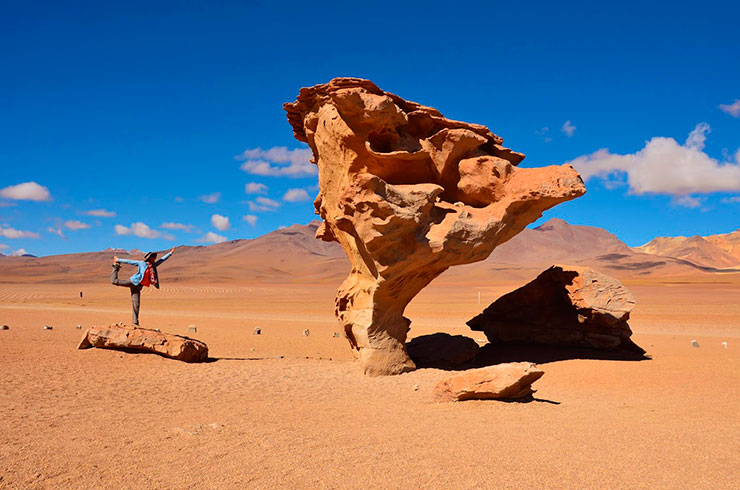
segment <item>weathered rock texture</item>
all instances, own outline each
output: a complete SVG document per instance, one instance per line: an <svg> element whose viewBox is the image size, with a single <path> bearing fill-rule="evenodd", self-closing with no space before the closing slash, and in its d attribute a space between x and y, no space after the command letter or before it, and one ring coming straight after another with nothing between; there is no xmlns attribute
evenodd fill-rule
<svg viewBox="0 0 740 490"><path fill-rule="evenodd" d="M433 396L436 401L458 401L476 399L521 400L527 401L532 399L533 392L531 385L545 373L534 364L529 362L516 362L463 371L445 378L436 385L433 391Z"/></svg>
<svg viewBox="0 0 740 490"><path fill-rule="evenodd" d="M555 265L524 286L499 298L479 315L467 322L472 329L484 331L491 343L524 343L588 347L606 350L624 350L645 352L629 339L632 333L627 322L635 303L634 295L617 280L587 267Z"/></svg>
<svg viewBox="0 0 740 490"><path fill-rule="evenodd" d="M206 344L200 341L177 335L163 333L153 330L145 329L124 325L113 325L109 326L94 326L88 329L80 343L77 349L84 349L94 347L130 351L137 351L157 353L165 357L192 363L206 361L208 357L208 348Z"/></svg>
<svg viewBox="0 0 740 490"><path fill-rule="evenodd" d="M323 222L316 235L323 240L340 242L353 266L349 276L340 286L336 300L336 314L353 349L368 375L397 374L415 368L404 347L410 321L402 315L406 306L416 294L450 266L484 260L496 246L511 238L553 206L581 195L586 191L580 177L571 166L519 169L515 167L525 156L502 146L503 140L484 126L449 120L436 110L383 91L367 79L337 78L326 84L301 89L297 101L284 105L296 138L309 144L319 171L319 192L314 205Z"/></svg>
<svg viewBox="0 0 740 490"><path fill-rule="evenodd" d="M430 367L446 369L451 368L457 368L473 360L480 351L480 347L473 339L460 335L453 336L446 333L435 333L414 338L405 345L411 359L417 367Z"/></svg>

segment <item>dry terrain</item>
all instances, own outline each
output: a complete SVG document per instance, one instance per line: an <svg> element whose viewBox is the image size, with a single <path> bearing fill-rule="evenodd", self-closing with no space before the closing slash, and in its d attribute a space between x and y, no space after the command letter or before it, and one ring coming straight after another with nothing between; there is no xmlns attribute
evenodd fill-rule
<svg viewBox="0 0 740 490"><path fill-rule="evenodd" d="M104 277L81 284L53 284L55 273L37 269L33 281L19 282L5 276L0 287L0 323L11 327L0 333L0 488L678 488L740 488L740 275L703 273L681 276L622 276L639 301L631 322L635 340L653 359L638 361L600 359L580 352L503 350L496 353L503 360L528 359L542 363L546 375L535 384L536 400L527 404L480 401L434 404L430 391L447 372L429 368L394 377L370 378L362 375L343 338L334 338L333 297L337 279L277 281L211 279L203 283L182 277L168 283L168 270L177 272L178 254L162 270L163 290L143 292L141 325L187 335L190 323L198 327L193 336L208 343L213 361L195 366L154 355L75 349L85 326L129 320L128 291L108 285ZM464 323L491 301L536 275L537 269L515 268L489 272L488 280L468 278L464 269L447 273L411 302L412 336L441 331L483 339ZM253 335L254 326L261 326L262 335Z"/></svg>

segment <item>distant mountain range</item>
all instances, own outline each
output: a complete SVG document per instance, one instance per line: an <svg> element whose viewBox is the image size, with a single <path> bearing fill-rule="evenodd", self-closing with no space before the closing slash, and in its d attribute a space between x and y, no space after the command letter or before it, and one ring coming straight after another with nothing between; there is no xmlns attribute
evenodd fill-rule
<svg viewBox="0 0 740 490"><path fill-rule="evenodd" d="M707 266L727 268L740 266L740 229L730 233L711 235L703 237L698 235L690 237L679 236L675 237L658 237L644 245L634 249L646 253L667 256L688 260L694 263Z"/></svg>
<svg viewBox="0 0 740 490"><path fill-rule="evenodd" d="M598 227L571 225L560 219L552 219L537 228L528 229L496 248L490 257L482 262L452 268L442 276L448 280L485 282L495 278L519 276L526 277L555 263L587 265L619 277L662 276L740 272L740 230L729 234L704 237L660 237L641 247L630 248L613 234ZM254 282L277 283L339 283L348 274L350 266L340 246L313 238L319 223L315 221L305 225L295 225L249 240L236 240L208 246L179 246L174 258L164 266L163 282L176 283L181 281L214 283ZM101 252L72 254L43 257L0 257L0 282L64 282L71 283L107 280L113 255L117 254L123 257L140 258L141 252L109 249Z"/></svg>

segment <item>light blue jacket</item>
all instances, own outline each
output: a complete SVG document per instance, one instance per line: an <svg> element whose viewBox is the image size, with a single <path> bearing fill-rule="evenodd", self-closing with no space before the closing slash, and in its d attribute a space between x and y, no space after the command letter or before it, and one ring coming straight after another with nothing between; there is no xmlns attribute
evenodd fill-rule
<svg viewBox="0 0 740 490"><path fill-rule="evenodd" d="M139 267L136 273L129 278L134 285L139 285L143 278L148 265L147 261L139 261L119 258L117 262L132 265ZM154 277L156 280L154 286L159 289L159 282L156 268L169 258L173 252L169 252L160 259L156 261L153 266L154 270Z"/></svg>

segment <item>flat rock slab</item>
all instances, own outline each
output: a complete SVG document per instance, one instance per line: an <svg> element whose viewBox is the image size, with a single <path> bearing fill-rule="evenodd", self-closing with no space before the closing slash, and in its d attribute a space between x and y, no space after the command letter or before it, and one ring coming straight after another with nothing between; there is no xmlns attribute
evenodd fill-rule
<svg viewBox="0 0 740 490"><path fill-rule="evenodd" d="M433 390L433 396L435 400L440 402L451 401L459 401L476 399L519 400L525 401L532 399L533 392L531 385L545 373L533 363L527 362L515 362L468 370L451 375L440 381Z"/></svg>
<svg viewBox="0 0 740 490"><path fill-rule="evenodd" d="M126 325L112 325L108 326L94 326L88 329L77 348L84 349L93 347L129 351L136 351L156 353L165 357L192 363L205 362L208 358L208 348L206 344L200 341L186 337L147 329L136 328Z"/></svg>

